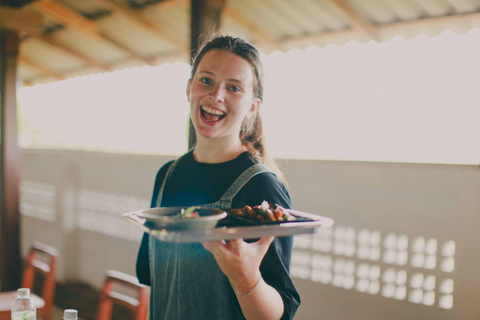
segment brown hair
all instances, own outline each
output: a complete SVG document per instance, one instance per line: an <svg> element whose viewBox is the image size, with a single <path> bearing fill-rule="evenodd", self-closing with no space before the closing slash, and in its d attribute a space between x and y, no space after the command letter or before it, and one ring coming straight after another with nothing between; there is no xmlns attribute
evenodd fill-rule
<svg viewBox="0 0 480 320"><path fill-rule="evenodd" d="M222 50L230 52L239 56L249 62L252 68L254 79L253 88L255 97L263 101L263 94L264 74L259 52L255 47L242 37L233 37L217 33L209 36L203 43L198 50L198 54L193 57L191 72L191 78L193 78L201 60L206 53L212 50ZM239 136L241 142L247 149L252 157L258 161L267 165L275 172L282 182L286 183L280 170L273 159L269 159L265 146L265 135L263 130L263 126L259 111L249 117L246 117L242 123Z"/></svg>

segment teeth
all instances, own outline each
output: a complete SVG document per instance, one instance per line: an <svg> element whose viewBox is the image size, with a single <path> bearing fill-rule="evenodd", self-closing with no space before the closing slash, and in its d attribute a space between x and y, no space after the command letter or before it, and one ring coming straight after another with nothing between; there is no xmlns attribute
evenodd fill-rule
<svg viewBox="0 0 480 320"><path fill-rule="evenodd" d="M214 115L220 115L220 116L225 114L225 112L220 111L206 106L202 106L202 109L207 112Z"/></svg>

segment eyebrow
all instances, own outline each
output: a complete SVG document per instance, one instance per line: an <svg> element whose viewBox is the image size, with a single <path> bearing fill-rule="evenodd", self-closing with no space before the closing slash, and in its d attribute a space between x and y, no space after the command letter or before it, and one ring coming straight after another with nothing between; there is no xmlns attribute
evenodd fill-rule
<svg viewBox="0 0 480 320"><path fill-rule="evenodd" d="M210 75L215 76L215 74L213 72L205 70L201 70L197 73L201 74L202 73L206 73ZM232 78L233 79L229 79L229 81L237 82L238 83L243 84L244 82L240 80Z"/></svg>

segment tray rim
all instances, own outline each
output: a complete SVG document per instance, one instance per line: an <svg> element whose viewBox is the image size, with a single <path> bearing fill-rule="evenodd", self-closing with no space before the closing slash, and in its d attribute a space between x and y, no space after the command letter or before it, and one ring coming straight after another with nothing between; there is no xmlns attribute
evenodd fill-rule
<svg viewBox="0 0 480 320"><path fill-rule="evenodd" d="M168 229L154 229L145 225L146 220L138 215L139 210L122 214L123 218L159 240L165 242L183 243L190 242L199 242L217 240L228 240L237 238L252 239L256 239L265 236L287 236L316 233L321 228L326 228L331 227L334 223L333 219L326 217L290 209L286 210L293 214L310 219L312 221L304 221L296 222L294 221L282 222L278 224L270 224L252 225L229 227L219 227L204 229L176 230Z"/></svg>

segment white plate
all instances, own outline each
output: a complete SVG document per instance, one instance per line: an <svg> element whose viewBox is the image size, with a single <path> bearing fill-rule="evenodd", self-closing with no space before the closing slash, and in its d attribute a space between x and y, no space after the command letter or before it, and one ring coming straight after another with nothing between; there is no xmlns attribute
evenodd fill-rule
<svg viewBox="0 0 480 320"><path fill-rule="evenodd" d="M226 240L238 238L251 239L257 239L264 236L288 236L302 234L312 234L317 232L321 228L326 228L331 227L334 223L333 219L321 216L293 210L287 210L289 213L302 218L311 219L310 221L291 221L277 224L243 225L237 225L231 226L220 224L213 228L191 229L171 229L152 226L152 223L147 223L146 218L139 216L139 212L145 212L146 210L131 212L123 214L124 219L132 223L145 232L164 242L182 243L218 240Z"/></svg>
<svg viewBox="0 0 480 320"><path fill-rule="evenodd" d="M182 217L180 215L181 209L185 210L189 207L159 207L144 210L140 210L134 213L138 216L145 219L145 224L151 228L158 229L173 229L177 230L198 229L203 229L214 228L217 224L219 220L224 218L228 215L224 210L213 208L205 208L199 207L194 210L199 213L200 217L194 217L190 218Z"/></svg>

